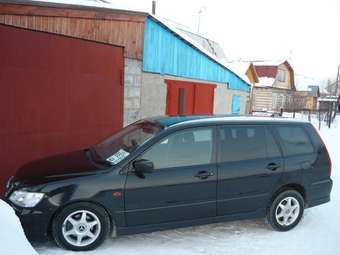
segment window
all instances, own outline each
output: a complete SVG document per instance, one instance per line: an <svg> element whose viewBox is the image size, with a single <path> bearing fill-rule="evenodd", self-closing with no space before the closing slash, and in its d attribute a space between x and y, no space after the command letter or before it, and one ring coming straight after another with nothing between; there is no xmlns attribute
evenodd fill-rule
<svg viewBox="0 0 340 255"><path fill-rule="evenodd" d="M256 126L232 126L228 127L221 127L219 130L220 141L220 145L219 162L228 162L246 160L251 160L255 159L266 158L266 130L264 127Z"/></svg>
<svg viewBox="0 0 340 255"><path fill-rule="evenodd" d="M280 127L276 127L277 132L280 139L281 140L284 151L287 156L294 155L309 153L312 153L314 150L313 146L305 130L301 127L282 126Z"/></svg>
<svg viewBox="0 0 340 255"><path fill-rule="evenodd" d="M285 75L286 77L286 71L282 69L278 69L277 76L278 81L283 82L285 82L286 78Z"/></svg>
<svg viewBox="0 0 340 255"><path fill-rule="evenodd" d="M156 169L190 166L207 164L211 163L213 146L213 132L211 128L201 128L199 129L193 129L177 132L169 136L156 144L141 157L143 158L152 161Z"/></svg>
<svg viewBox="0 0 340 255"><path fill-rule="evenodd" d="M142 145L147 141L155 136L164 129L164 126L152 121L145 120L141 120L130 125L122 129L116 133L112 136L99 143L91 148L94 153L94 157L98 160L107 161L113 164L117 164L131 153L138 149Z"/></svg>

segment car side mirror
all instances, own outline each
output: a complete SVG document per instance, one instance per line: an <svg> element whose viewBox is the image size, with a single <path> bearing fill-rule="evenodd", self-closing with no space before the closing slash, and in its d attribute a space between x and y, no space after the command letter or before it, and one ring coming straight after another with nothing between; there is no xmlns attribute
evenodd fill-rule
<svg viewBox="0 0 340 255"><path fill-rule="evenodd" d="M144 178L144 173L152 173L154 170L154 166L153 162L145 159L141 159L134 161L133 164L134 169L137 176Z"/></svg>

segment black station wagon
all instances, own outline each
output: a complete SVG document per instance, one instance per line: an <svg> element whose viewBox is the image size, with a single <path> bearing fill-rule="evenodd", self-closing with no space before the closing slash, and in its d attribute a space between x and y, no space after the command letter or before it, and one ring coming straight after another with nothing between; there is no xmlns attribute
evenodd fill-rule
<svg viewBox="0 0 340 255"><path fill-rule="evenodd" d="M141 120L126 127L104 141L88 149L55 156L31 162L19 169L16 175L8 181L6 197L19 216L27 236L32 240L40 240L52 237L60 247L73 250L88 250L97 247L109 234L115 236L231 220L259 217L267 217L268 221L275 230L286 231L296 226L302 217L304 209L330 201L330 193L332 188L331 171L331 162L326 148L313 126L307 122L285 119L248 117L190 116L176 116L174 117L158 117Z"/></svg>

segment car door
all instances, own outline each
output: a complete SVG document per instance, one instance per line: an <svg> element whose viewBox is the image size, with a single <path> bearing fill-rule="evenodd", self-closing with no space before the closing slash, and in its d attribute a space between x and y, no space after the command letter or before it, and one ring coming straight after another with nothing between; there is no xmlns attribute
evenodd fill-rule
<svg viewBox="0 0 340 255"><path fill-rule="evenodd" d="M284 168L282 154L270 130L266 126L256 125L230 125L218 127L218 137L220 146L218 152L218 172L217 215L229 215L243 213L261 212L265 209L273 191L279 183Z"/></svg>
<svg viewBox="0 0 340 255"><path fill-rule="evenodd" d="M320 169L320 164L317 163L318 157L318 152L314 147L310 136L308 135L307 131L303 125L276 125L273 129L280 142L282 146L285 157L285 166L284 181L287 183L303 184L303 176L305 181L316 174L316 173L321 174L325 172ZM326 172L326 177L328 173ZM313 181L317 182L316 180Z"/></svg>
<svg viewBox="0 0 340 255"><path fill-rule="evenodd" d="M131 171L127 177L125 189L125 212L127 225L131 226L190 220L216 216L216 185L217 180L216 165L216 157L214 141L215 127L203 127L199 128L193 128L175 132L162 139L140 156L139 159L145 159L153 162L155 170L151 173L145 174L145 178L141 178Z"/></svg>

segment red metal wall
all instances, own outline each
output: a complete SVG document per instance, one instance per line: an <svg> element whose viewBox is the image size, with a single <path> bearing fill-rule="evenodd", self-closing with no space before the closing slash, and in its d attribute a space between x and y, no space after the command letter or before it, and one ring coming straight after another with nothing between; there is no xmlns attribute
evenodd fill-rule
<svg viewBox="0 0 340 255"><path fill-rule="evenodd" d="M214 90L216 87L216 85L194 82L190 82L177 80L166 80L167 86L167 96L166 115L179 115L179 89L181 88L185 90L185 103L184 114L213 114L214 96Z"/></svg>
<svg viewBox="0 0 340 255"><path fill-rule="evenodd" d="M122 127L123 119L123 71L124 65L123 48L109 45L38 32L0 25L0 149L0 195L3 191L5 183L9 176L13 175L18 167L29 161L51 155L83 148L95 143Z"/></svg>

